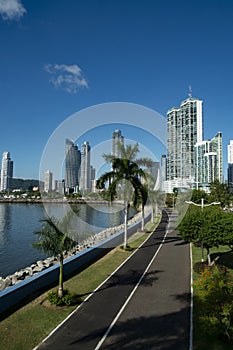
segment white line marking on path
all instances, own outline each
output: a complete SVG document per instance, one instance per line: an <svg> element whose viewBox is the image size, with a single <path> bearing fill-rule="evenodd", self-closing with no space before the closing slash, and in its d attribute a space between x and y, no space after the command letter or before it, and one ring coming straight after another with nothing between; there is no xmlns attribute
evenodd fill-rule
<svg viewBox="0 0 233 350"><path fill-rule="evenodd" d="M155 259L161 248L163 244L168 233L168 230L166 230L166 232L160 245L146 268L144 272L141 276L139 280L132 291L127 299L112 322L102 338L98 343L94 350L99 350L102 345L113 327L119 318L131 299L136 291L145 275Z"/></svg>

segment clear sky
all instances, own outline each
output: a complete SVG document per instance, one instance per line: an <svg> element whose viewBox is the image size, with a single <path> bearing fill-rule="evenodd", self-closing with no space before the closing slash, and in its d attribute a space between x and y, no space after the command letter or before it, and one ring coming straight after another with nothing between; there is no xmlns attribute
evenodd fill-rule
<svg viewBox="0 0 233 350"><path fill-rule="evenodd" d="M0 152L9 151L14 162L14 177L38 178L41 155L49 137L59 125L71 115L85 108L102 103L117 102L135 103L153 109L165 117L169 108L180 105L181 101L188 97L188 87L192 85L192 96L204 100L204 138L211 138L219 131L223 132L224 163L227 159L226 154L227 145L233 137L232 117L233 107L233 1L229 0L160 0L22 0L0 0L0 113L1 119ZM129 131L122 129L124 137L132 138Z"/></svg>

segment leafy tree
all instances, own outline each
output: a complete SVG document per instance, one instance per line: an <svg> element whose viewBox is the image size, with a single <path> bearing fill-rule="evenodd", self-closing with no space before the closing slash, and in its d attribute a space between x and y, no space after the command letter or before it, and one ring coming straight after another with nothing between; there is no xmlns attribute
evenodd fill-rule
<svg viewBox="0 0 233 350"><path fill-rule="evenodd" d="M228 245L231 250L233 250L233 214L228 212L222 212L221 223L221 230L220 235L221 233L221 238L222 244L227 245Z"/></svg>
<svg viewBox="0 0 233 350"><path fill-rule="evenodd" d="M181 236L185 241L194 243L197 246L202 246L207 249L208 263L211 266L210 248L215 246L216 247L223 243L223 238L221 232L223 231L222 220L221 222L223 212L218 208L206 208L202 209L198 207L194 207L190 206L186 214L182 220L179 224L177 228Z"/></svg>
<svg viewBox="0 0 233 350"><path fill-rule="evenodd" d="M12 188L15 189L22 189L20 190L25 191L30 190L30 188L37 187L41 186L40 185L40 181L38 180L33 179L29 179L13 178L12 181Z"/></svg>
<svg viewBox="0 0 233 350"><path fill-rule="evenodd" d="M124 239L124 249L128 248L127 247L127 231L128 213L130 197L131 192L133 191L133 205L136 207L141 204L144 206L147 196L147 191L146 187L142 184L141 179L146 180L146 176L144 172L136 163L129 159L123 158L112 158L112 171L107 172L102 175L97 181L97 188L101 189L105 189L105 185L108 183L107 193L111 202L117 197L119 185L123 189L124 199L124 222L125 226Z"/></svg>
<svg viewBox="0 0 233 350"><path fill-rule="evenodd" d="M70 218L70 215L69 213L60 221L54 218L48 217L41 220L43 225L40 231L34 233L39 236L39 240L33 244L34 247L46 253L51 254L59 258L60 266L59 278L58 295L59 299L63 297L63 268L64 252L68 251L74 247L78 243L63 232L67 232L67 229Z"/></svg>
<svg viewBox="0 0 233 350"><path fill-rule="evenodd" d="M198 204L202 202L201 201L203 198L205 201L209 201L208 196L208 195L205 191L194 189L192 192L192 196L191 201L193 201L193 202Z"/></svg>
<svg viewBox="0 0 233 350"><path fill-rule="evenodd" d="M222 207L226 206L224 205L229 205L231 200L230 188L229 187L227 184L221 183L217 180L210 184L210 191L209 200L211 201L215 201L220 202Z"/></svg>

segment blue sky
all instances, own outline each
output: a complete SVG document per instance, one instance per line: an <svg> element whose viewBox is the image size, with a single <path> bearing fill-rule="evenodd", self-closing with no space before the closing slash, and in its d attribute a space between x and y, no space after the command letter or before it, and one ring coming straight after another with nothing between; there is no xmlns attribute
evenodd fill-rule
<svg viewBox="0 0 233 350"><path fill-rule="evenodd" d="M180 105L181 101L188 97L188 86L192 85L192 95L204 101L204 138L211 138L219 131L223 132L224 162L226 162L226 151L229 140L233 138L232 118L233 102L233 2L229 0L162 1L142 0L20 0L0 0L0 107L1 123L0 152L9 151L14 161L14 177L38 178L40 161L44 148L50 136L59 125L70 116L83 109L95 105L112 102L123 102L139 104L154 110L164 116L169 108ZM132 138L132 132L127 135L127 128L122 130L125 137ZM136 138L142 136L135 131Z"/></svg>

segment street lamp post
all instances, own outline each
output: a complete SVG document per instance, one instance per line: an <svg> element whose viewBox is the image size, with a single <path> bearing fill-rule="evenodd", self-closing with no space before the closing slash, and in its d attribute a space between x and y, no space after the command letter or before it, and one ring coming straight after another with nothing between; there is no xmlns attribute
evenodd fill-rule
<svg viewBox="0 0 233 350"><path fill-rule="evenodd" d="M208 204L204 204L204 198L201 199L201 204L198 204L191 201L184 201L188 204L193 204L193 205L201 207L202 212L205 206L206 207L213 205L218 205L221 203L219 202L213 202ZM204 261L204 256L203 241L201 241L202 257L202 264Z"/></svg>

